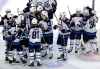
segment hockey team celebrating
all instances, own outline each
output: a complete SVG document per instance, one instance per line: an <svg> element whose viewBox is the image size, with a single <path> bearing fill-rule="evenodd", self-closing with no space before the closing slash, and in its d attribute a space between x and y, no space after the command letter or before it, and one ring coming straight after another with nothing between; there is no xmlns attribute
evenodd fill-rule
<svg viewBox="0 0 100 69"><path fill-rule="evenodd" d="M27 4L26 8L24 8L22 12L18 12L18 15L13 15L10 9L6 10L6 12L5 16L1 17L1 22L0 22L3 26L4 27L3 32L3 38L6 42L5 61L9 62L10 63L21 63L26 64L29 66L34 66L36 62L37 66L41 66L43 64L42 62L42 58L48 57L46 58L52 59L54 54L53 51L53 30L59 29L58 30L58 37L57 42L58 48L59 54L58 52L57 60L59 60L66 61L68 53L70 53L74 51L74 54L79 55L80 53L85 54L94 53L94 54L98 52L98 48L96 38L97 40L96 32L97 34L96 25L97 21L98 23L98 18L96 15L96 11L91 8L87 6L88 7L84 7L82 11L81 10L77 10L73 15L72 13L69 19L66 15L66 12L61 13L59 18L58 19L58 25L54 25L53 27L53 17L55 13L57 8L57 4L56 0L39 0L41 1L35 0L29 0L29 2ZM68 49L68 39L70 39L70 46Z"/></svg>

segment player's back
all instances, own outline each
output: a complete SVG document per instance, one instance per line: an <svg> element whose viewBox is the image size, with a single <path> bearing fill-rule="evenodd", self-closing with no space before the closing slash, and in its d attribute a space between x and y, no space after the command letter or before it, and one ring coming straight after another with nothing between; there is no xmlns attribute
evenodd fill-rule
<svg viewBox="0 0 100 69"><path fill-rule="evenodd" d="M41 40L42 32L40 28L31 28L29 35L29 41L33 43L40 42L41 42Z"/></svg>

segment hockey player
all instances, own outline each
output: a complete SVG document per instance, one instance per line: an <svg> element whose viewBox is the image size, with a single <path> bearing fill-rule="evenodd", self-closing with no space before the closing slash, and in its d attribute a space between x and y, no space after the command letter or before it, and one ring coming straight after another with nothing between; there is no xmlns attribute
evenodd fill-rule
<svg viewBox="0 0 100 69"><path fill-rule="evenodd" d="M44 12L43 10L41 14L42 20L38 23L40 24L42 29L43 35L41 42L43 47L43 50L46 51L44 56L47 56L46 54L48 54L48 56L50 59L53 57L52 48L53 48L52 43L53 45L53 35L52 24L48 17L48 12L44 10ZM46 49L45 50L45 48L46 48Z"/></svg>
<svg viewBox="0 0 100 69"><path fill-rule="evenodd" d="M5 60L8 61L10 62L8 63L12 63L14 59L14 54L13 56L14 53L13 52L15 48L14 49L13 42L15 38L16 27L15 23L14 18L12 15L12 14L9 13L7 16L8 20L4 21L5 24L4 25L6 24L5 28L4 35L6 41L7 47L6 52L6 56Z"/></svg>
<svg viewBox="0 0 100 69"><path fill-rule="evenodd" d="M43 12L43 6L42 5L38 5L36 10L36 14L35 15L39 22L40 21L42 20L41 15L42 10Z"/></svg>
<svg viewBox="0 0 100 69"><path fill-rule="evenodd" d="M25 13L30 12L31 4L28 2L26 6L27 7L23 9L24 14Z"/></svg>
<svg viewBox="0 0 100 69"><path fill-rule="evenodd" d="M34 19L34 17L38 19L38 21L41 21L42 20L41 15L42 10L43 12L43 6L41 4L35 7L36 6L32 6L30 9L31 21L33 17Z"/></svg>
<svg viewBox="0 0 100 69"><path fill-rule="evenodd" d="M67 58L67 53L68 51L66 46L67 46L68 39L70 32L69 26L70 24L69 20L66 16L64 12L63 11L63 15L62 13L59 19L60 20L59 27L59 34L58 38L57 43L59 46L58 51L59 49L59 55L57 59L64 60L64 62Z"/></svg>
<svg viewBox="0 0 100 69"><path fill-rule="evenodd" d="M13 44L14 39L15 40L16 29L15 26L13 26L6 32L7 34L6 39L8 50L7 48L6 57L6 61L10 61L8 62L11 63L15 61L14 54L15 50L14 52L15 48Z"/></svg>
<svg viewBox="0 0 100 69"><path fill-rule="evenodd" d="M42 62L41 61L41 42L42 32L39 26L38 22L36 18L33 18L32 21L32 26L29 33L29 53L28 57L29 61L29 66L34 66L35 60L37 62L37 66L41 66Z"/></svg>
<svg viewBox="0 0 100 69"><path fill-rule="evenodd" d="M6 13L3 18L4 28L3 33L7 30L8 30L9 27L8 22L10 16L8 15L11 14L11 10L9 9L5 11Z"/></svg>
<svg viewBox="0 0 100 69"><path fill-rule="evenodd" d="M3 18L4 25L3 34L3 38L6 42L6 50L5 55L6 53L5 60L8 61L8 51L10 50L8 50L10 46L10 44L8 40L6 39L9 39L11 34L9 36L8 31L8 30L12 27L8 24L10 15L7 15L11 13L11 10L6 10L6 13L4 17L3 16L4 20Z"/></svg>
<svg viewBox="0 0 100 69"><path fill-rule="evenodd" d="M55 0L31 0L30 2L32 6L36 7L40 5L42 6L44 10L48 11L49 19L53 19L53 15L56 11L57 5L57 1Z"/></svg>
<svg viewBox="0 0 100 69"><path fill-rule="evenodd" d="M16 29L16 39L14 41L14 45L17 51L16 60L18 62L26 63L27 56L27 52L25 51L27 51L28 43L28 33L26 29L26 24L24 22L24 17L22 15L21 19L18 19L19 21L16 20L18 25Z"/></svg>
<svg viewBox="0 0 100 69"><path fill-rule="evenodd" d="M91 10L93 9L89 7L85 7L83 10L84 19L83 20L84 26L83 30L84 29L83 35L83 39L85 44L84 47L85 45L85 54L96 53L97 46L96 35L97 30L96 29L96 24L98 20L97 15L96 17L95 13L92 12L95 10Z"/></svg>
<svg viewBox="0 0 100 69"><path fill-rule="evenodd" d="M77 10L76 13L71 16L70 21L70 27L71 31L70 36L70 51L75 48L75 53L79 53L79 51L81 46L81 42L82 28L82 22L81 24L83 17L83 16L80 10Z"/></svg>
<svg viewBox="0 0 100 69"><path fill-rule="evenodd" d="M44 8L47 12L48 10L48 13L49 19L53 19L53 14L55 14L57 5L57 1L55 0L48 0L48 1L44 3Z"/></svg>

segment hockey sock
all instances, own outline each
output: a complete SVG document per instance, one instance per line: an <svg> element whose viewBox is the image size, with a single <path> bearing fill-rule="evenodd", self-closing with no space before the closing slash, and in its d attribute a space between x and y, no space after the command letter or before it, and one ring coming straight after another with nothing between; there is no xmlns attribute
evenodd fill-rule
<svg viewBox="0 0 100 69"><path fill-rule="evenodd" d="M48 56L51 60L53 56L53 47L54 46L50 45L48 47Z"/></svg>
<svg viewBox="0 0 100 69"><path fill-rule="evenodd" d="M34 63L35 55L35 53L33 52L29 52L28 57L28 64L30 65Z"/></svg>
<svg viewBox="0 0 100 69"><path fill-rule="evenodd" d="M36 59L37 65L41 65L42 64L41 59L41 53L40 52L36 52Z"/></svg>

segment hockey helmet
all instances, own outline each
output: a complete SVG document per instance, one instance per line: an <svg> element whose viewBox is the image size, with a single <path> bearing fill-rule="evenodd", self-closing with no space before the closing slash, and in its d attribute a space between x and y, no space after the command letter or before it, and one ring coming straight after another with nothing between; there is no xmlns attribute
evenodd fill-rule
<svg viewBox="0 0 100 69"><path fill-rule="evenodd" d="M66 12L62 12L61 14L60 12L60 18L62 19L66 17Z"/></svg>
<svg viewBox="0 0 100 69"><path fill-rule="evenodd" d="M85 8L83 10L83 15L88 16L89 14L89 10Z"/></svg>
<svg viewBox="0 0 100 69"><path fill-rule="evenodd" d="M77 8L76 10L76 14L81 14L81 10Z"/></svg>
<svg viewBox="0 0 100 69"><path fill-rule="evenodd" d="M30 12L34 13L36 11L36 7L31 7L30 10Z"/></svg>
<svg viewBox="0 0 100 69"><path fill-rule="evenodd" d="M43 20L48 19L48 12L46 11L42 11L41 14L42 19L45 19Z"/></svg>
<svg viewBox="0 0 100 69"><path fill-rule="evenodd" d="M7 15L8 18L12 18L13 16L13 14L9 13Z"/></svg>
<svg viewBox="0 0 100 69"><path fill-rule="evenodd" d="M94 10L92 10L92 14L96 15L96 11Z"/></svg>
<svg viewBox="0 0 100 69"><path fill-rule="evenodd" d="M42 11L43 9L42 5L40 5L37 7L37 11Z"/></svg>
<svg viewBox="0 0 100 69"><path fill-rule="evenodd" d="M12 10L8 9L4 12L9 13L11 13L11 11Z"/></svg>
<svg viewBox="0 0 100 69"><path fill-rule="evenodd" d="M38 23L38 20L35 18L32 19L32 24L35 25Z"/></svg>

